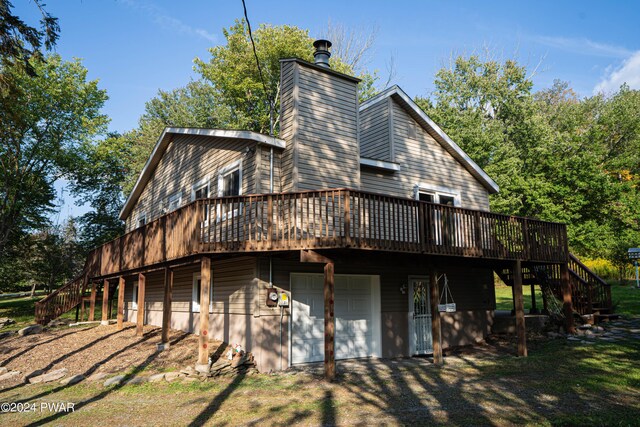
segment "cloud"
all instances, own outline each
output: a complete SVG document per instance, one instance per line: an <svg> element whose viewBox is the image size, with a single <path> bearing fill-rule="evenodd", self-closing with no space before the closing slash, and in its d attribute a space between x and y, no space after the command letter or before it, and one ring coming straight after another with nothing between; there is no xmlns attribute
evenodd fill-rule
<svg viewBox="0 0 640 427"><path fill-rule="evenodd" d="M146 14L151 18L153 22L166 29L177 31L180 33L200 37L212 42L217 42L217 36L201 28L197 28L189 25L178 19L167 14L166 11L154 4L144 0L140 1L136 0L121 0L121 2L130 8Z"/></svg>
<svg viewBox="0 0 640 427"><path fill-rule="evenodd" d="M605 75L595 87L593 91L596 94L601 92L608 93L617 91L624 82L632 89L640 89L640 51L636 51L623 61L621 65L617 67L608 67L605 71Z"/></svg>
<svg viewBox="0 0 640 427"><path fill-rule="evenodd" d="M596 42L585 38L572 38L548 36L533 36L533 41L546 46L582 55L621 58L628 58L633 52L623 47Z"/></svg>

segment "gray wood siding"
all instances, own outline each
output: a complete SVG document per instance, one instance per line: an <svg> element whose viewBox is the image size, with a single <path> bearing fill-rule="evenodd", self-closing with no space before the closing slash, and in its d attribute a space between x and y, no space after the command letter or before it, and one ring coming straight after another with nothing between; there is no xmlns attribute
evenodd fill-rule
<svg viewBox="0 0 640 427"><path fill-rule="evenodd" d="M410 276L422 276L427 277L429 271L423 258L406 256L402 258L394 257L391 260L385 256L371 254L365 258L360 255L351 256L347 259L336 260L335 274L364 274L380 276L381 298L381 312L408 312L408 295L401 292L402 285L407 284ZM447 273L450 288L459 311L484 310L494 310L495 304L493 273L491 269L478 266L472 262L462 261L456 264L443 264L436 269L440 273ZM273 285L284 290L290 291L290 273L323 273L323 264L301 263L295 260L285 260L273 257ZM268 283L269 263L268 258L259 258L259 278L266 285L260 287L259 305L261 303L261 314L264 315L270 309L263 309L266 293L264 289Z"/></svg>
<svg viewBox="0 0 640 427"><path fill-rule="evenodd" d="M257 175L255 192L259 194L264 193L269 193L270 187L270 147L266 146L258 146L258 155L256 158L256 177ZM274 185L273 192L277 193L282 191L283 185L281 172L282 156L282 149L273 148L273 153L274 157L273 162L273 187Z"/></svg>
<svg viewBox="0 0 640 427"><path fill-rule="evenodd" d="M297 125L297 110L296 105L297 91L294 79L297 77L296 63L292 61L281 61L281 67L280 108L280 126L279 137L287 142L287 146L281 157L281 167L282 191L287 192L293 191L295 187L294 159L295 155L295 140Z"/></svg>
<svg viewBox="0 0 640 427"><path fill-rule="evenodd" d="M283 61L281 75L281 130L280 137L289 143L283 154L282 163L283 191L289 191L344 187L359 188L359 163L357 83L331 73L294 61Z"/></svg>
<svg viewBox="0 0 640 427"><path fill-rule="evenodd" d="M232 139L225 139L200 136L176 135L164 154L126 221L126 231L130 231L137 226L138 215L143 212L147 215L147 223L164 214L170 197L178 192L182 194L182 205L189 203L192 199L191 192L193 184L208 177L210 185L210 196L217 196L218 170L235 161L242 159L242 190L243 194L255 193L255 153L245 154L245 148L256 146L255 142Z"/></svg>
<svg viewBox="0 0 640 427"><path fill-rule="evenodd" d="M400 164L401 171L393 173L381 172L371 169L362 169L361 174L361 190L402 197L414 198L414 186L419 183L455 189L460 192L461 202L461 207L489 211L489 201L487 189L479 182L430 135L401 107L394 100L392 104L393 120L393 142L395 161Z"/></svg>
<svg viewBox="0 0 640 427"><path fill-rule="evenodd" d="M243 257L223 260L213 260L212 264L213 286L213 313L224 314L252 314L256 307L258 295L258 288L256 266L256 257ZM193 285L194 275L200 273L200 264L174 269L172 312L192 312ZM164 271L156 271L146 275L145 310L163 310L164 290ZM128 278L125 287L125 300L127 308L132 310L133 284L137 278Z"/></svg>
<svg viewBox="0 0 640 427"><path fill-rule="evenodd" d="M360 112L360 120L361 124L360 133L360 153L362 157L387 161L392 161L391 154L391 136L389 106L388 102L382 101Z"/></svg>

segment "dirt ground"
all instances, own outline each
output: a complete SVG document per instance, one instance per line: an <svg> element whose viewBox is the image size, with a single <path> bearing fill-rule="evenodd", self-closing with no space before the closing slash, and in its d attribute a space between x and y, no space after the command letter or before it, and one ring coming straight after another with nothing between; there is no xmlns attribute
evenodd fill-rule
<svg viewBox="0 0 640 427"><path fill-rule="evenodd" d="M46 384L25 384L22 378L0 382L0 403L19 402L42 404L73 402L74 411L35 410L30 412L0 411L0 425L154 425L226 426L355 425L477 425L500 426L527 425L637 425L640 418L640 370L637 366L640 343L637 337L639 321L612 326L611 331L625 335L618 341L593 340L589 343L564 339L550 340L530 337L528 358L514 357L514 338L500 337L489 340L486 344L449 352L442 367L435 366L429 358L382 360L368 359L338 362L338 379L331 383L322 380L322 365L309 365L277 374L241 375L191 382L182 381L104 386L102 381L84 381L70 387L57 382ZM132 376L148 376L156 372L176 370L195 364L197 336L172 331L170 350L156 353L156 345L160 340L160 329L146 326L144 337L135 337L135 326L128 323L123 331L117 331L116 326L101 326L70 329L62 328L27 337L12 337L0 340L0 366L27 374L38 369L49 371L64 367L72 374L127 373Z"/></svg>
<svg viewBox="0 0 640 427"><path fill-rule="evenodd" d="M161 329L151 326L145 326L143 337L135 336L135 324L126 322L123 331L118 331L115 324L107 326L64 327L52 329L39 334L22 337L16 335L0 340L0 365L11 371L20 371L22 375L0 382L0 389L10 387L23 381L24 377L37 370L49 371L64 368L68 370L67 376L81 374L87 377L101 373L109 374L128 373L132 370L141 371L148 375L164 371L177 370L196 363L198 336L178 331L170 331L170 349L160 352L156 351L161 335ZM221 342L211 343L211 353L215 353Z"/></svg>

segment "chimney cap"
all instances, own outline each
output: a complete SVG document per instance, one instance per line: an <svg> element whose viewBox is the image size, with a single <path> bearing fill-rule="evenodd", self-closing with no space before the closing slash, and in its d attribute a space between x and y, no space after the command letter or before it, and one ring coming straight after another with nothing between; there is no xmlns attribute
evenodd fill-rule
<svg viewBox="0 0 640 427"><path fill-rule="evenodd" d="M330 68L329 61L330 55L331 57L330 49L332 45L330 41L323 39L318 39L313 42L313 46L315 47L314 56L315 60L315 64L323 67Z"/></svg>

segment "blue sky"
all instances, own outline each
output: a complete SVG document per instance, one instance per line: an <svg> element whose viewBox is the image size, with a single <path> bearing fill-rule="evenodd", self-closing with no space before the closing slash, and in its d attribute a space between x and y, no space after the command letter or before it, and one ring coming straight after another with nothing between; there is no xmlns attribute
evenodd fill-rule
<svg viewBox="0 0 640 427"><path fill-rule="evenodd" d="M377 28L377 36L368 69L378 69L384 78L392 57L395 70L395 81L411 96L428 96L433 87L434 73L447 63L451 55L479 52L488 47L498 58L514 58L531 69L538 66L534 79L536 89L549 87L555 78L568 81L581 96L590 96L597 90L614 91L623 81L640 90L640 3L623 1L615 2L591 1L402 1L284 1L246 0L250 19L254 27L261 23L296 25L309 30L313 37L320 36L329 21L354 29ZM208 58L208 47L225 43L221 28L231 26L235 19L242 17L242 0L195 0L175 1L147 0L48 0L46 9L60 20L61 34L56 51L65 58L82 57L91 79L98 79L110 97L104 111L112 118L110 129L121 132L134 128L146 102L160 89L169 90L183 85L196 76L192 71L193 57ZM35 23L38 17L35 5L30 0L14 0L15 11L28 22ZM67 212L77 214L78 210L67 208Z"/></svg>

